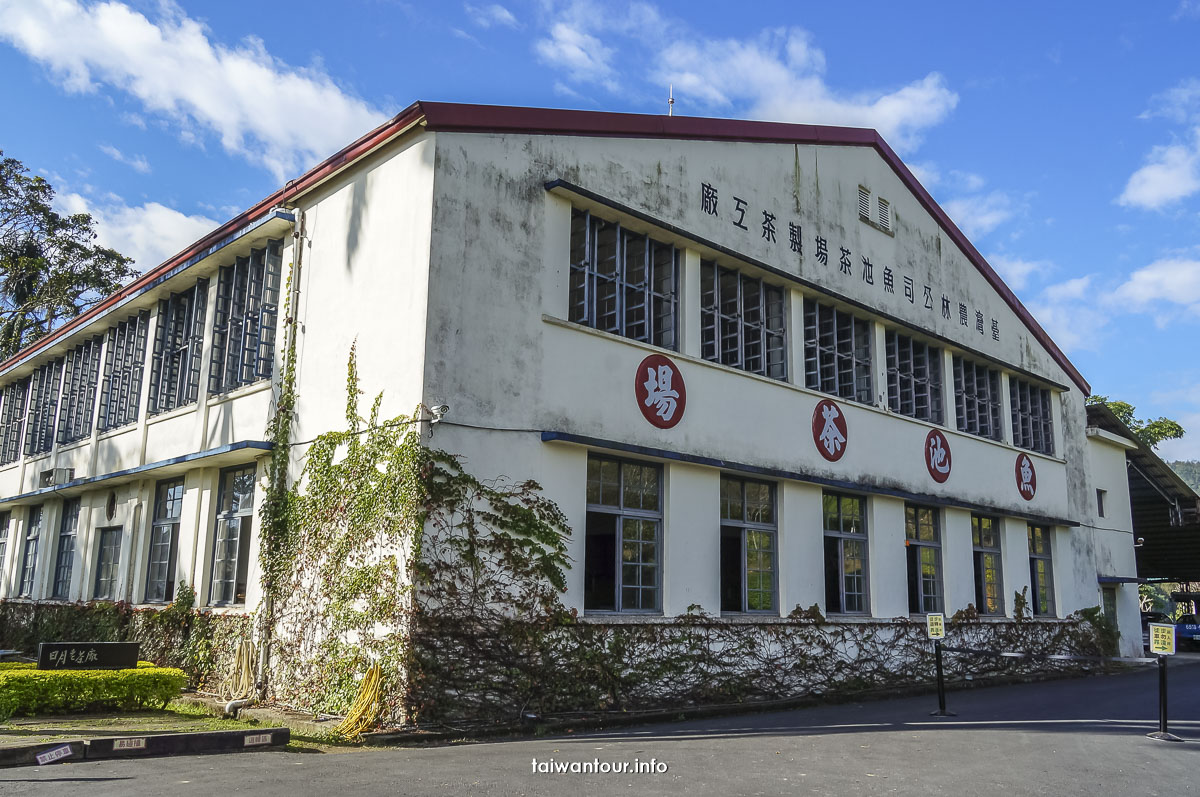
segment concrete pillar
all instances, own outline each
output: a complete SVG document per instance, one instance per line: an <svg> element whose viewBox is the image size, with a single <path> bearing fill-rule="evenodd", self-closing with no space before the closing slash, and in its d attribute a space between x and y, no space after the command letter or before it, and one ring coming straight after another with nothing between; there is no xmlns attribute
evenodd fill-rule
<svg viewBox="0 0 1200 797"><path fill-rule="evenodd" d="M1010 384L1010 376L1007 372L1002 372L1000 377L1002 438L1004 442L1012 444L1014 439L1013 435Z"/></svg>
<svg viewBox="0 0 1200 797"><path fill-rule="evenodd" d="M868 561L871 616L879 618L905 617L909 616L904 521L904 500L876 495L866 500L868 522L869 554Z"/></svg>
<svg viewBox="0 0 1200 797"><path fill-rule="evenodd" d="M873 390L875 406L883 408L888 406L887 364L886 351L886 329L882 323L876 321L871 323L872 335Z"/></svg>
<svg viewBox="0 0 1200 797"><path fill-rule="evenodd" d="M1032 612L1032 599L1030 583L1028 544L1028 523L1022 519L1003 517L1000 521L1003 533L1002 546L1004 601L1005 614L1009 616L1013 615L1014 595L1028 589L1029 611Z"/></svg>
<svg viewBox="0 0 1200 797"><path fill-rule="evenodd" d="M686 249L683 253L679 292L680 297L678 327L680 331L680 340L679 351L684 354L696 357L701 357L701 326L700 311L701 291L700 254L694 250Z"/></svg>
<svg viewBox="0 0 1200 797"><path fill-rule="evenodd" d="M943 400L945 412L945 425L948 430L959 430L957 419L957 410L954 379L954 371L953 364L954 356L952 352L943 348L942 353L943 376L942 381Z"/></svg>
<svg viewBox="0 0 1200 797"><path fill-rule="evenodd" d="M949 616L975 602L974 565L971 514L967 509L945 508L941 511L942 519L942 565L945 614Z"/></svg>
<svg viewBox="0 0 1200 797"><path fill-rule="evenodd" d="M777 491L778 521L778 559L779 599L781 614L785 616L797 607L806 608L818 603L824 613L824 537L822 525L822 489L817 485L786 481L779 484Z"/></svg>
<svg viewBox="0 0 1200 797"><path fill-rule="evenodd" d="M787 342L789 381L793 384L801 387L805 386L804 356L804 295L802 291L793 287L788 292L788 338Z"/></svg>
<svg viewBox="0 0 1200 797"><path fill-rule="evenodd" d="M664 615L673 616L686 613L688 606L696 604L710 614L720 614L720 474L716 469L680 463L670 463L664 466L664 480L665 502L663 524L663 533L662 606Z"/></svg>

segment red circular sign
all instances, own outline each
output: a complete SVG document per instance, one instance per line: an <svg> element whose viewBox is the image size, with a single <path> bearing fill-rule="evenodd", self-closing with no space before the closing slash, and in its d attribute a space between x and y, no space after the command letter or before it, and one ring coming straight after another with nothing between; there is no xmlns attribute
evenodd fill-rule
<svg viewBox="0 0 1200 797"><path fill-rule="evenodd" d="M951 452L947 438L941 431L934 429L928 433L925 443L924 450L925 463L931 477L938 483L945 483L950 475L952 464Z"/></svg>
<svg viewBox="0 0 1200 797"><path fill-rule="evenodd" d="M658 428L669 429L678 424L684 413L686 402L686 391L683 378L677 366L665 356L654 354L646 357L640 364L635 375L635 394L639 408L647 421Z"/></svg>
<svg viewBox="0 0 1200 797"><path fill-rule="evenodd" d="M812 418L812 433L814 442L818 450L825 459L832 462L837 461L844 455L848 440L848 430L844 414L836 403L825 398L816 405Z"/></svg>
<svg viewBox="0 0 1200 797"><path fill-rule="evenodd" d="M1036 471L1032 459L1026 454L1022 453L1017 455L1015 466L1015 475L1018 491L1026 501L1032 500L1036 493L1037 485Z"/></svg>

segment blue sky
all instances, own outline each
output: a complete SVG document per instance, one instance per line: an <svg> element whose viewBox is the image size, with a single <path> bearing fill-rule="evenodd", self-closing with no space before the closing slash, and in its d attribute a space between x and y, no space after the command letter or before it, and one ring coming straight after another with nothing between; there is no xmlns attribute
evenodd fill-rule
<svg viewBox="0 0 1200 797"><path fill-rule="evenodd" d="M0 0L0 149L53 181L63 210L93 212L103 239L149 268L416 99L662 113L673 83L678 114L877 127L1071 357L1096 391L1133 402L1142 416L1172 416L1193 431L1184 440L1159 447L1165 458L1200 458L1200 63L1200 0L1138 4L928 3L914 16L904 4L605 2L599 0L407 3L371 0L275 3Z"/></svg>

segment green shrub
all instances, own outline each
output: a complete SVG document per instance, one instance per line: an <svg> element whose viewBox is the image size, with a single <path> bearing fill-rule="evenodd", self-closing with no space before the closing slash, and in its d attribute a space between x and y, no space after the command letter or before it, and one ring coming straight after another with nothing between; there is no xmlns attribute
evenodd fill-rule
<svg viewBox="0 0 1200 797"><path fill-rule="evenodd" d="M64 713L69 712L136 709L154 706L160 707L179 695L188 678L180 669L156 667L140 661L137 669L109 670L38 670L28 663L0 663L0 720L16 714Z"/></svg>

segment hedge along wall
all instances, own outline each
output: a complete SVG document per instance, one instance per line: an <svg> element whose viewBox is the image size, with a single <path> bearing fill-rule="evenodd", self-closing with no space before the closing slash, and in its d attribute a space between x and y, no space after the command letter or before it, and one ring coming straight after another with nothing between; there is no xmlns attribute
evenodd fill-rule
<svg viewBox="0 0 1200 797"><path fill-rule="evenodd" d="M0 601L0 647L20 650L35 657L38 643L68 641L136 641L141 643L139 658L162 666L178 668L187 674L189 685L205 691L220 693L232 670L236 647L240 640L249 638L253 626L248 615L202 613L191 608L191 592L184 587L177 602L161 609L135 608L123 602L59 603L37 603L18 601Z"/></svg>

